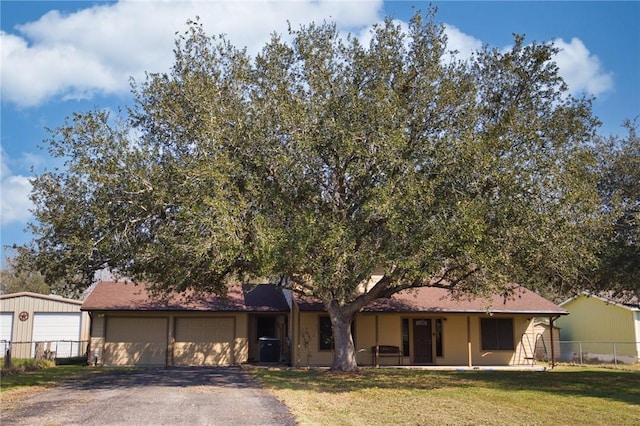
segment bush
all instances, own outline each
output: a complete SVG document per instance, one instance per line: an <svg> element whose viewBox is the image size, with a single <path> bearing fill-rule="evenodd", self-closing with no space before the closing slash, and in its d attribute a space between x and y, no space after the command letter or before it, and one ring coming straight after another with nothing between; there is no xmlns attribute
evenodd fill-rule
<svg viewBox="0 0 640 426"><path fill-rule="evenodd" d="M4 376L14 374L22 373L22 372L39 370L54 367L56 363L52 360L40 359L39 360L33 359L13 359L11 367L7 368L4 367L4 360L2 361L1 374Z"/></svg>
<svg viewBox="0 0 640 426"><path fill-rule="evenodd" d="M86 356L80 356L78 357L59 358L55 360L55 365L86 365L88 364Z"/></svg>

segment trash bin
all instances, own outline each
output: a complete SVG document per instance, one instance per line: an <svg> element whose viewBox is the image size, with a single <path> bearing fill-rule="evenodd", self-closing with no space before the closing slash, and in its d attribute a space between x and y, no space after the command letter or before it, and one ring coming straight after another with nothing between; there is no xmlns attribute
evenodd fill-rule
<svg viewBox="0 0 640 426"><path fill-rule="evenodd" d="M280 342L279 338L273 337L259 337L260 359L260 363L275 363L279 362L280 356Z"/></svg>

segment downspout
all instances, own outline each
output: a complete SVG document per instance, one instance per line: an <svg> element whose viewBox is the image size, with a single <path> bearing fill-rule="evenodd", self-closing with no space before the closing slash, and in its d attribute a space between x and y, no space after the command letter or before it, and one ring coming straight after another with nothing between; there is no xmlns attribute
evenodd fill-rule
<svg viewBox="0 0 640 426"><path fill-rule="evenodd" d="M89 319L89 340L87 350L87 361L89 365L97 366L98 362L98 356L94 352L91 343L92 338L93 334L93 311L87 311ZM10 365L10 359L9 362Z"/></svg>

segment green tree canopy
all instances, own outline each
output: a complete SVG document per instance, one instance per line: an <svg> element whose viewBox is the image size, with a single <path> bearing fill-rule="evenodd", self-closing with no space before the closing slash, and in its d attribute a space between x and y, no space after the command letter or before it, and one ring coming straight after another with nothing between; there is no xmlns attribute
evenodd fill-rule
<svg viewBox="0 0 640 426"><path fill-rule="evenodd" d="M600 145L601 178L599 187L603 200L603 207L612 214L614 220L604 237L607 243L601 254L601 265L595 290L613 291L615 295L623 297L640 297L640 140L638 136L636 123L629 120L624 124L627 131L626 137L611 137Z"/></svg>
<svg viewBox="0 0 640 426"><path fill-rule="evenodd" d="M408 288L428 285L446 287L454 293L486 294L503 290L513 281L537 290L573 286L585 279L584 269L595 262L596 241L586 230L600 229L593 157L588 148L598 123L592 115L590 99L571 97L552 59L557 49L548 43L527 43L518 35L507 53L486 47L466 62L457 61L447 50L443 28L431 13L414 15L406 32L390 19L374 27L367 46L353 36L342 38L332 23L290 29L290 42L275 34L254 59L222 37L210 37L196 21L176 41L174 66L168 74L149 74L144 82L132 84L136 104L118 119L101 110L76 115L53 134L48 146L53 155L66 159L64 168L39 175L34 181L34 244L22 252L51 277L74 276L79 287L88 285L95 270L106 267L154 284L159 291L195 290L224 292L226 280L249 274L273 277L285 286L321 298L331 317L335 342L334 369L357 369L350 325L355 314L370 302ZM362 286L377 269L382 277L366 289Z"/></svg>
<svg viewBox="0 0 640 426"><path fill-rule="evenodd" d="M6 268L0 270L0 294L7 294L23 292L29 292L43 294L50 294L52 289L45 281L44 276L39 272L20 270L14 264L13 259L7 259L7 263Z"/></svg>

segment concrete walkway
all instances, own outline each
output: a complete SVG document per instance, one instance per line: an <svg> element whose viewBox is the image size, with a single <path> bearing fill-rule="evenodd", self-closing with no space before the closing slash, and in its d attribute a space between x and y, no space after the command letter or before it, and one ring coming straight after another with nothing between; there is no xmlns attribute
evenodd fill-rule
<svg viewBox="0 0 640 426"><path fill-rule="evenodd" d="M0 423L4 425L81 425L85 426L120 425L296 425L295 421L285 406L269 393L261 389L249 373L238 368L201 368L163 368L126 371L114 370L95 376L66 382L61 385L35 393L13 403L8 408L4 403L0 417Z"/></svg>

